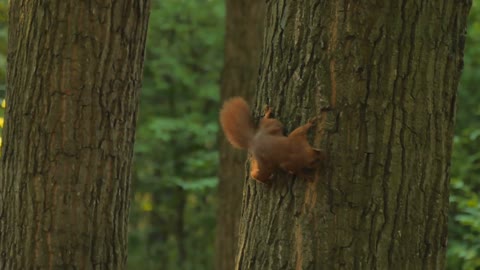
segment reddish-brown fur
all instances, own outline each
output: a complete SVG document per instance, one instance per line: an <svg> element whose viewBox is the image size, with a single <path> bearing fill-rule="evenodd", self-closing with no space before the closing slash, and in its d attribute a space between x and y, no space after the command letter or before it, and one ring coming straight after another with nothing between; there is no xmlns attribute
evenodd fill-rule
<svg viewBox="0 0 480 270"><path fill-rule="evenodd" d="M270 118L271 110L267 110L264 117L260 121L258 129L255 129L248 105L241 97L235 97L225 102L220 114L220 122L228 140L234 147L247 149L251 155L251 177L259 181L265 182L270 179L275 169L280 168L290 173L303 175L304 169L313 168L318 160L323 157L320 151L311 147L307 140L307 133L309 129L313 124L312 120L306 124L297 128L287 137L282 134L283 127L282 123L276 119Z"/></svg>

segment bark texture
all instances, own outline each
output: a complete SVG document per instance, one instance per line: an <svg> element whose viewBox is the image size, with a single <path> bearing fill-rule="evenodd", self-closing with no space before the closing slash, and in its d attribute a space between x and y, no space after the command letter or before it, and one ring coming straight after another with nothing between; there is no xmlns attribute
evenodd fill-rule
<svg viewBox="0 0 480 270"><path fill-rule="evenodd" d="M3 134L4 143L1 160L0 185L0 269L123 269L126 263L128 214L130 198L130 175L139 92L141 87L145 41L149 10L149 0L76 1L70 0L38 1L10 0L10 13L6 125Z"/></svg>
<svg viewBox="0 0 480 270"><path fill-rule="evenodd" d="M279 173L270 187L250 180L244 190L236 269L444 269L447 240L447 219L449 172L454 121L456 92L462 66L466 19L471 1L376 1L272 0L267 3L263 54L255 110L259 115L263 104L269 104L289 131L313 116L324 116L327 120L322 131L321 124L312 132L314 145L326 151L327 160L317 171L313 182ZM327 106L333 111L321 113Z"/></svg>
<svg viewBox="0 0 480 270"><path fill-rule="evenodd" d="M221 96L222 101L234 96L242 96L248 100L252 100L253 95L258 76L262 39L263 23L265 8L265 1L249 0L226 0L226 9L225 64L222 77ZM238 239L238 228L242 197L242 190L245 180L245 167L246 153L232 148L222 134L220 141L220 165L218 195L218 206L215 251L215 270L234 269L235 256Z"/></svg>

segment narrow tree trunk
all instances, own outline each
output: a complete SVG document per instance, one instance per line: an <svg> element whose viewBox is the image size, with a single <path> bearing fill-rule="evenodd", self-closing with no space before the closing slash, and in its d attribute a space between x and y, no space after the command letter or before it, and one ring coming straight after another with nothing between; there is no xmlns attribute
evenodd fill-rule
<svg viewBox="0 0 480 270"><path fill-rule="evenodd" d="M257 96L256 110L260 115L261 105L268 103L289 131L312 116L328 116L321 109L331 108L323 133L320 124L314 132L313 144L324 149L328 157L325 163L318 169L313 182L281 174L274 179L271 188L251 180L245 185L236 269L444 269L447 240L447 219L449 172L454 120L456 90L462 66L465 24L471 1L442 1L438 2L409 0L399 1L290 1L272 0L267 3L266 27L261 76Z"/></svg>
<svg viewBox="0 0 480 270"><path fill-rule="evenodd" d="M149 4L148 0L131 1L121 0L103 2L62 0L46 1L32 1L19 0L10 2L9 55L6 120L0 177L0 269L123 269L126 261L127 235L131 166L139 92L141 84Z"/></svg>
<svg viewBox="0 0 480 270"><path fill-rule="evenodd" d="M222 80L221 95L222 100L235 96L242 96L248 99L252 98L258 76L258 69L260 58L265 3L263 1L251 0L238 1L234 0L226 0L226 12L225 63ZM218 270L233 269L238 238L238 225L240 217L240 213L242 190L245 181L244 172L246 156L244 152L233 149L223 136L220 141L220 165L218 195L218 212L217 216L215 268Z"/></svg>

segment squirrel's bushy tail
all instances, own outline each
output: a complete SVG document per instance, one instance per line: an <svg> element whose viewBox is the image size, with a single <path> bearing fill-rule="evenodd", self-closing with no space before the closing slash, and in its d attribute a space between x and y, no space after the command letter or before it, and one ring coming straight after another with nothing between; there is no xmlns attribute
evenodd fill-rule
<svg viewBox="0 0 480 270"><path fill-rule="evenodd" d="M220 122L224 132L228 140L234 147L239 148L248 148L252 140L255 133L255 129L248 105L244 99L240 97L235 97L225 101L225 102L220 112Z"/></svg>

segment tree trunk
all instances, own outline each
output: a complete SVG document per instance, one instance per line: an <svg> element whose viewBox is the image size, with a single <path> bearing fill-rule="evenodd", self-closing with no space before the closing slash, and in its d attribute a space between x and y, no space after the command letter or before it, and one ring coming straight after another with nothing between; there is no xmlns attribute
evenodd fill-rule
<svg viewBox="0 0 480 270"><path fill-rule="evenodd" d="M221 91L221 99L225 100L233 96L244 96L248 101L252 98L258 76L258 69L260 57L265 3L263 1L251 0L240 1L232 0L226 0L226 12L225 63L223 73ZM244 174L246 154L242 151L234 150L223 136L220 140L220 165L218 195L218 205L216 239L215 270L234 269L235 254L238 240L238 225L240 217L240 213L242 190L245 180Z"/></svg>
<svg viewBox="0 0 480 270"><path fill-rule="evenodd" d="M373 1L271 1L267 2L265 40L255 112L260 113L263 104L268 103L289 131L313 116L322 116L327 119L324 129L319 124L314 132L313 144L326 152L327 159L317 171L313 182L279 173L270 187L255 181L249 181L244 191L236 269L444 269L447 240L447 219L449 172L454 120L456 91L462 66L465 26L471 1L448 1L434 2L410 0L377 2ZM329 113L321 113L326 108L332 109Z"/></svg>
<svg viewBox="0 0 480 270"><path fill-rule="evenodd" d="M0 269L123 269L126 261L128 214L130 198L130 175L139 92L141 87L145 40L149 10L149 0L132 1L122 0L101 2L64 0L46 1L32 1L19 0L10 2L9 54L6 120L0 177Z"/></svg>

